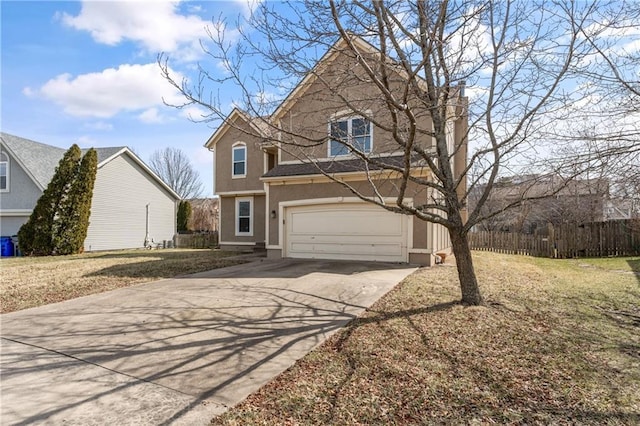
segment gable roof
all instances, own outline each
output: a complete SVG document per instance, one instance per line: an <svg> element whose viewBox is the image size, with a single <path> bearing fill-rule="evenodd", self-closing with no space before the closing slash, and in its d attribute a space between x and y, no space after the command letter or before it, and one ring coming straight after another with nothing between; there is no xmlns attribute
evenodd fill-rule
<svg viewBox="0 0 640 426"><path fill-rule="evenodd" d="M256 134L261 136L268 137L270 134L270 127L266 122L269 118L261 117L252 117L247 113L239 108L235 107L218 128L207 141L204 146L209 149L214 148L216 144L224 135L228 131L233 128L232 123L239 119L245 122L256 131Z"/></svg>
<svg viewBox="0 0 640 426"><path fill-rule="evenodd" d="M238 118L246 122L256 131L257 135L266 137L270 137L272 128L268 123L276 120L294 104L297 97L303 94L313 81L317 78L318 70L322 69L332 62L338 55L341 49L345 47L347 43L341 36L317 62L313 69L307 73L304 77L279 105L276 109L270 116L260 117L253 117L246 112L236 107L230 113L207 141L204 146L209 149L214 148L216 144L224 135L229 130L233 128L232 123ZM378 52L377 49L358 36L352 36L350 41L361 50L369 53Z"/></svg>
<svg viewBox="0 0 640 426"><path fill-rule="evenodd" d="M357 53L374 54L381 54L379 50L359 36L353 34L349 34L349 42L342 37L337 40L317 62L313 68L307 72L304 77L279 105L270 117L270 119L276 121L284 115L295 103L300 96L304 94L317 78L321 71L325 70L339 55L351 43L357 49Z"/></svg>
<svg viewBox="0 0 640 426"><path fill-rule="evenodd" d="M128 148L124 146L114 147L94 148L97 154L98 164L100 168L108 159L109 159L123 150ZM85 148L81 150L83 156L90 149Z"/></svg>
<svg viewBox="0 0 640 426"><path fill-rule="evenodd" d="M44 144L12 135L2 132L0 138L2 143L12 156L40 189L44 190L54 175L55 169L66 150L64 149Z"/></svg>
<svg viewBox="0 0 640 426"><path fill-rule="evenodd" d="M268 122L276 123L297 101L311 86L313 82L317 80L319 74L338 58L340 53L351 46L355 49L354 53L358 56L363 54L374 55L381 55L381 51L373 45L357 35L348 33L348 40L341 36L324 54L289 93L277 107L271 115L263 117L254 117L236 107L232 111L204 145L208 149L214 148L216 144L232 126L235 119L240 118L253 127L260 136L270 137L273 129ZM386 63L394 68L395 72L408 79L407 72L389 57L385 56ZM423 88L426 83L420 77L416 75L417 83Z"/></svg>
<svg viewBox="0 0 640 426"><path fill-rule="evenodd" d="M64 154L67 150L2 132L0 136L1 143L9 153L39 188L43 191L53 177L55 170ZM140 159L126 146L119 147L112 147L94 148L98 158L98 169L120 155L127 155L178 201L181 197L159 177ZM90 149L86 148L81 150L83 155Z"/></svg>

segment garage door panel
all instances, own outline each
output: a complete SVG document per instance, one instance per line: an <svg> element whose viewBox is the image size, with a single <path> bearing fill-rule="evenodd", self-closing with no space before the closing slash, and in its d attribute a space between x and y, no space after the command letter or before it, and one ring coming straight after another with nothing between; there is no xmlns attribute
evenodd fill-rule
<svg viewBox="0 0 640 426"><path fill-rule="evenodd" d="M357 260L398 261L407 261L407 240L406 217L386 211L376 206L364 204L335 204L333 205L289 207L286 214L286 244L288 257Z"/></svg>
<svg viewBox="0 0 640 426"><path fill-rule="evenodd" d="M293 210L290 217L291 233L299 235L360 235L364 236L371 235L372 230L375 229L376 236L401 236L403 232L403 217L383 210L379 212L361 208L340 211L320 209L297 211Z"/></svg>
<svg viewBox="0 0 640 426"><path fill-rule="evenodd" d="M402 245L398 243L376 244L347 243L297 242L291 243L292 251L298 253L321 254L328 254L345 255L349 254L362 255L372 255L386 257L402 256Z"/></svg>

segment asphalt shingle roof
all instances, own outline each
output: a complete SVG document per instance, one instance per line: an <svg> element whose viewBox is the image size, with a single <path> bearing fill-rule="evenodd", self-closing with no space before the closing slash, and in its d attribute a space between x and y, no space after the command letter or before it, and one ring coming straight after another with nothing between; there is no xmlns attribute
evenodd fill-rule
<svg viewBox="0 0 640 426"><path fill-rule="evenodd" d="M98 160L98 164L100 164L104 161L126 148L127 147L121 146L119 147L112 147L98 148L94 148L97 154ZM83 156L89 149L82 149Z"/></svg>
<svg viewBox="0 0 640 426"><path fill-rule="evenodd" d="M400 156L379 157L376 160L383 164L379 166L370 163L367 168L366 160L358 159L341 160L318 162L311 162L292 164L281 164L268 171L263 177L267 178L274 177L283 177L321 174L322 172L330 174L339 173L357 172L367 170L382 170L389 166L402 167L404 158L401 154Z"/></svg>
<svg viewBox="0 0 640 426"><path fill-rule="evenodd" d="M41 187L46 188L54 173L59 162L66 150L64 149L44 144L12 135L2 132L0 136L2 143L8 147L11 151L26 168Z"/></svg>
<svg viewBox="0 0 640 426"><path fill-rule="evenodd" d="M20 161L41 187L46 188L53 176L60 160L66 151L66 149L56 147L2 132L0 136L3 145L6 145L12 153ZM98 165L126 147L120 147L115 147L95 148L98 156ZM89 149L82 149L83 156Z"/></svg>

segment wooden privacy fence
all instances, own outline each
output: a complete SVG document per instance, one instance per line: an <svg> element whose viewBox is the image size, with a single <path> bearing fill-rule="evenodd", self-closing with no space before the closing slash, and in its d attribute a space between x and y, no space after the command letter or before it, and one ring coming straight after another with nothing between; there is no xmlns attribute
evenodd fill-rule
<svg viewBox="0 0 640 426"><path fill-rule="evenodd" d="M218 232L211 232L213 233L193 234L176 234L175 239L174 237L176 248L194 248L198 249L209 248L213 248L218 246Z"/></svg>
<svg viewBox="0 0 640 426"><path fill-rule="evenodd" d="M502 253L561 258L624 256L640 255L640 219L632 219L601 222L595 222L583 224L564 224L557 226L549 225L547 232L532 235L528 234L487 231L474 232L469 234L470 245L472 249L498 252Z"/></svg>

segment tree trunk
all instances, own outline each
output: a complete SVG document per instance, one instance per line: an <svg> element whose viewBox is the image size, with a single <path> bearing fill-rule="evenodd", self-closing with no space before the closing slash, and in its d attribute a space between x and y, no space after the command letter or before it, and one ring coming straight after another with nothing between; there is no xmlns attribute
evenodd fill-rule
<svg viewBox="0 0 640 426"><path fill-rule="evenodd" d="M462 303L466 305L483 305L483 300L479 288L473 264L467 233L462 232L462 230L451 229L449 230L454 256L455 256L462 296Z"/></svg>

